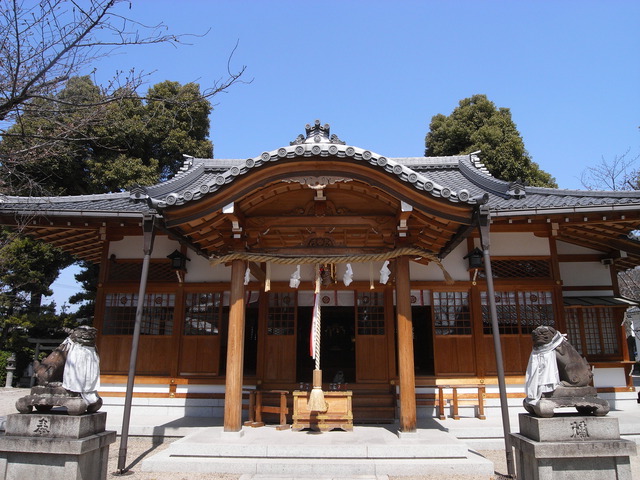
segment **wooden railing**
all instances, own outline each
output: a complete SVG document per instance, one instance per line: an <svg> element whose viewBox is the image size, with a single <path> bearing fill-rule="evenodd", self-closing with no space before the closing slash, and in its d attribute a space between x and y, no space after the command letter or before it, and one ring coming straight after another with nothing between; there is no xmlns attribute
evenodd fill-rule
<svg viewBox="0 0 640 480"><path fill-rule="evenodd" d="M474 407L475 411L475 417L482 420L486 419L484 408L484 403L486 395L486 388L484 384L453 384L449 385L434 385L430 386L436 390L436 394L428 394L420 393L416 394L417 405L432 405L436 407L436 414L439 419L444 420L447 418L445 411L445 407L449 404L451 408L451 418L456 420L460 419L459 410L459 406L465 406L470 405ZM471 393L460 393L457 389L467 389L475 391Z"/></svg>

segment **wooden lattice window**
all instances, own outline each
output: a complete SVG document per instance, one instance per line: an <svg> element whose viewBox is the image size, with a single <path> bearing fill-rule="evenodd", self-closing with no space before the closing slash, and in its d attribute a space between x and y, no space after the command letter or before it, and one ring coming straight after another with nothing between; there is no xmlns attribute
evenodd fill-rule
<svg viewBox="0 0 640 480"><path fill-rule="evenodd" d="M547 290L525 291L512 290L514 291L495 291L495 299L498 325L500 334L528 335L538 326L544 325L553 327L555 323L552 292ZM481 302L483 322L483 330L485 334L492 334L492 327L487 292L481 292Z"/></svg>
<svg viewBox="0 0 640 480"><path fill-rule="evenodd" d="M384 295L380 292L357 292L357 335L385 335L384 321L385 319L384 304Z"/></svg>
<svg viewBox="0 0 640 480"><path fill-rule="evenodd" d="M547 279L551 277L551 268L549 259L497 259L494 257L491 261L491 265L492 273L494 278L532 278ZM486 278L484 272L480 270L479 275L482 278Z"/></svg>
<svg viewBox="0 0 640 480"><path fill-rule="evenodd" d="M186 293L185 306L184 335L218 335L223 305L223 292L207 293Z"/></svg>
<svg viewBox="0 0 640 480"><path fill-rule="evenodd" d="M294 335L295 331L296 307L296 300L295 295L288 292L273 292L269 294L269 304L267 324L267 335Z"/></svg>
<svg viewBox="0 0 640 480"><path fill-rule="evenodd" d="M565 308L565 320L567 332L567 338L570 343L575 347L578 352L584 355L582 344L582 336L580 326L580 318L579 314L578 309L574 308Z"/></svg>
<svg viewBox="0 0 640 480"><path fill-rule="evenodd" d="M432 304L433 308L434 329L436 335L471 335L471 321L469 304L467 291L434 291Z"/></svg>
<svg viewBox="0 0 640 480"><path fill-rule="evenodd" d="M134 329L138 295L131 293L111 293L106 295L104 319L102 333L106 335L132 335ZM141 334L150 335L172 335L175 300L175 295L166 293L147 293L144 298L141 323Z"/></svg>
<svg viewBox="0 0 640 480"><path fill-rule="evenodd" d="M616 318L615 309L610 307L573 307L564 309L567 327L567 336L570 343L583 355L611 357L621 355L618 336L618 326L619 322Z"/></svg>
<svg viewBox="0 0 640 480"><path fill-rule="evenodd" d="M108 263L108 279L109 283L121 283L140 282L142 269L142 263L139 261L115 260L117 261ZM151 261L149 266L148 279L149 282L160 282L158 283L174 282L177 280L176 273L168 261Z"/></svg>

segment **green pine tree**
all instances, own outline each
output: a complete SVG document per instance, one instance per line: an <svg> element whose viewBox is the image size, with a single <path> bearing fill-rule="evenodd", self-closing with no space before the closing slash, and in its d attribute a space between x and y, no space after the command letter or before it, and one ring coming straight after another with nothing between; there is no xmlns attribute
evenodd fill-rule
<svg viewBox="0 0 640 480"><path fill-rule="evenodd" d="M523 140L512 119L509 108L498 108L484 95L479 94L462 100L449 116L438 114L431 118L430 130L426 136L426 156L441 156L467 154L480 150L480 158L492 175L500 179L508 181L521 180L530 185L557 188L555 180L550 174L541 170L526 151Z"/></svg>

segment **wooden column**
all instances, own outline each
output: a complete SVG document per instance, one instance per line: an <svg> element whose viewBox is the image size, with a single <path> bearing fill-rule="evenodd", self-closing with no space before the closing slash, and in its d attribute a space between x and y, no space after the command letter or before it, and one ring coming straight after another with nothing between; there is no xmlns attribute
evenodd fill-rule
<svg viewBox="0 0 640 480"><path fill-rule="evenodd" d="M244 295L245 291L244 282L244 274L247 264L242 260L236 260L232 261L228 337L224 418L224 432L239 432L242 427L242 400L244 345L245 311Z"/></svg>
<svg viewBox="0 0 640 480"><path fill-rule="evenodd" d="M411 312L409 259L405 255L396 259L396 300L398 344L398 365L400 392L400 431L405 432L416 432L416 403L414 357L412 319Z"/></svg>

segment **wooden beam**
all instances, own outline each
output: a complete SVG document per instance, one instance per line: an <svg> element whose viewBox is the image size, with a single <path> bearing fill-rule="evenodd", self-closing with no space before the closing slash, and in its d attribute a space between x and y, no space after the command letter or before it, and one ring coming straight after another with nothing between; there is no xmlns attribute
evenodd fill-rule
<svg viewBox="0 0 640 480"><path fill-rule="evenodd" d="M250 273L256 278L256 280L262 284L265 282L266 278L266 274L258 264L254 262L249 262Z"/></svg>
<svg viewBox="0 0 640 480"><path fill-rule="evenodd" d="M320 217L311 215L297 215L295 216L256 216L246 218L245 227L248 229L259 229L264 230L268 226L272 228L329 227L340 226L351 227L358 226L366 228L383 228L384 225L388 225L388 228L392 228L394 224L394 217L389 215L325 215Z"/></svg>
<svg viewBox="0 0 640 480"><path fill-rule="evenodd" d="M616 237L615 235L597 232L590 229L571 227L573 228L564 228L561 229L558 239L579 245L585 246L606 252L612 250L621 250L631 254L640 255L640 246L630 240L624 240Z"/></svg>
<svg viewBox="0 0 640 480"><path fill-rule="evenodd" d="M470 225L461 225L455 235L449 239L445 245L438 254L439 258L444 259L452 251L464 240L469 237L477 225L474 220Z"/></svg>
<svg viewBox="0 0 640 480"><path fill-rule="evenodd" d="M245 220L243 213L238 209L235 203L231 203L222 208L222 212L231 222L232 227L231 230L234 238L240 238L242 232L244 228Z"/></svg>
<svg viewBox="0 0 640 480"><path fill-rule="evenodd" d="M408 221L413 211L413 207L405 202L401 201L401 205L397 217L397 225L398 235L401 237L406 237L409 230Z"/></svg>

